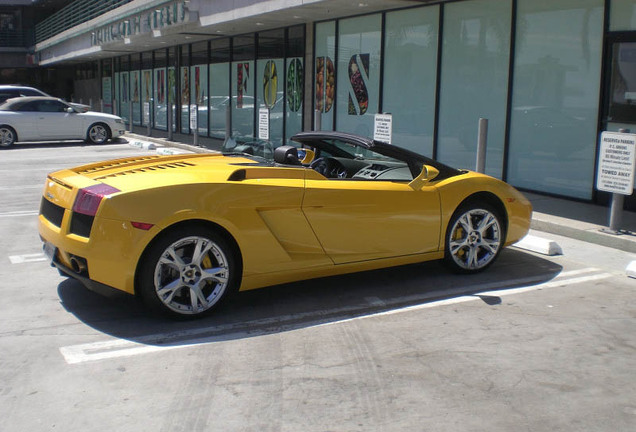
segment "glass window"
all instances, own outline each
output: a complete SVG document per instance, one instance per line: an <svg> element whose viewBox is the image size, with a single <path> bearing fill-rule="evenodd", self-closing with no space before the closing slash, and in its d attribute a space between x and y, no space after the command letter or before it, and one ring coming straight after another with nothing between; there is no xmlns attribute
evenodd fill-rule
<svg viewBox="0 0 636 432"><path fill-rule="evenodd" d="M276 147L282 144L283 136L283 87L285 72L284 54L285 44L285 33L283 29L273 31L258 33L258 49L259 59L257 63L258 74L261 78L257 80L257 106L260 112L261 109L267 109L269 116L269 139Z"/></svg>
<svg viewBox="0 0 636 432"><path fill-rule="evenodd" d="M254 49L255 45L253 36L234 37L233 42L232 83L231 89L232 93L232 136L241 141L249 140L254 138L254 78Z"/></svg>
<svg viewBox="0 0 636 432"><path fill-rule="evenodd" d="M636 3L632 0L611 0L610 5L610 31L623 31L636 30Z"/></svg>
<svg viewBox="0 0 636 432"><path fill-rule="evenodd" d="M284 89L286 99L285 110L285 134L286 144L290 144L289 138L303 129L303 106L304 84L304 60L303 62L305 40L304 35L304 26L296 26L288 30L288 35L286 51L287 56Z"/></svg>
<svg viewBox="0 0 636 432"><path fill-rule="evenodd" d="M611 55L611 67L610 78L609 103L607 121L616 124L611 129L626 128L632 130L636 130L636 42L619 42L612 44Z"/></svg>
<svg viewBox="0 0 636 432"><path fill-rule="evenodd" d="M102 63L102 96L103 112L108 113L112 113L113 106L112 73L112 60L103 60Z"/></svg>
<svg viewBox="0 0 636 432"><path fill-rule="evenodd" d="M179 72L180 87L181 91L179 99L181 108L181 116L180 120L181 124L181 132L185 134L189 134L189 116L190 94L190 70L189 66L190 64L189 45L179 47L181 64Z"/></svg>
<svg viewBox="0 0 636 432"><path fill-rule="evenodd" d="M487 118L489 122L486 164L486 173L501 178L502 172L508 86L511 15L511 2L496 0L475 0L448 4L444 11L444 28L440 83L440 108L437 158L441 161L460 168L475 169L479 118Z"/></svg>
<svg viewBox="0 0 636 432"><path fill-rule="evenodd" d="M363 136L373 136L374 115L378 112L379 102L379 91L381 52L381 14L342 20L339 23L339 35L337 77L337 99L336 103L337 113L336 128L341 131L354 133Z"/></svg>
<svg viewBox="0 0 636 432"><path fill-rule="evenodd" d="M191 75L190 79L191 87L190 91L191 97L191 104L197 105L197 127L199 135L208 135L208 60L208 42L200 42L192 45L192 55L191 62L193 66L190 67Z"/></svg>
<svg viewBox="0 0 636 432"><path fill-rule="evenodd" d="M167 63L167 54L165 49L154 51L154 82L153 95L154 125L156 129L167 130L167 104L166 100L167 80L167 71L166 67Z"/></svg>
<svg viewBox="0 0 636 432"><path fill-rule="evenodd" d="M139 55L133 55L131 59L130 86L130 100L132 101L133 111L133 125L141 125L141 97L142 93L141 86L141 73L139 69L141 65Z"/></svg>
<svg viewBox="0 0 636 432"><path fill-rule="evenodd" d="M144 126L148 125L148 120L152 125L152 120L153 108L152 104L153 100L152 91L152 53L148 52L142 54L142 66L141 77L142 81L141 85L142 97L141 105L142 113L142 123Z"/></svg>
<svg viewBox="0 0 636 432"><path fill-rule="evenodd" d="M431 157L433 149L433 136L435 116L435 109L439 6L434 6L389 13L386 16L383 101L383 111L393 115L392 131L393 143Z"/></svg>
<svg viewBox="0 0 636 432"><path fill-rule="evenodd" d="M229 39L217 40L211 42L211 63L209 67L209 77L210 93L209 114L210 136L219 139L225 139L226 135L226 129L227 111L229 107L230 83L230 46Z"/></svg>
<svg viewBox="0 0 636 432"><path fill-rule="evenodd" d="M318 23L315 28L315 53L314 112L317 111L321 112L321 130L333 130L334 126L335 79L336 39L335 34L336 26L335 21Z"/></svg>
<svg viewBox="0 0 636 432"><path fill-rule="evenodd" d="M512 101L508 181L517 186L550 193L591 200L593 183L596 145L603 30L603 0L520 0L518 4L517 40Z"/></svg>

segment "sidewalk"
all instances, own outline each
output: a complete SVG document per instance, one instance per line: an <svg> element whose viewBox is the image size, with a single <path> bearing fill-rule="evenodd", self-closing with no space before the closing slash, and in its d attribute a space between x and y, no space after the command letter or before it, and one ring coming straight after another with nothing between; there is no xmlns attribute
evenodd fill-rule
<svg viewBox="0 0 636 432"><path fill-rule="evenodd" d="M624 233L617 235L605 233L600 230L609 226L609 208L593 204L584 203L530 193L523 193L531 202L534 208L531 229L551 233L629 252L636 253L636 213L623 211L621 228ZM202 147L195 147L190 144L169 141L164 138L154 138L127 132L124 137L130 142L137 141L149 141L161 146L178 148L184 150L201 153L212 151Z"/></svg>
<svg viewBox="0 0 636 432"><path fill-rule="evenodd" d="M549 197L531 193L523 193L533 204L533 215L531 228L540 231L547 232L629 252L636 253L636 213L624 211L622 215L622 223L619 227L623 233L619 235L610 234L600 231L609 226L609 207Z"/></svg>

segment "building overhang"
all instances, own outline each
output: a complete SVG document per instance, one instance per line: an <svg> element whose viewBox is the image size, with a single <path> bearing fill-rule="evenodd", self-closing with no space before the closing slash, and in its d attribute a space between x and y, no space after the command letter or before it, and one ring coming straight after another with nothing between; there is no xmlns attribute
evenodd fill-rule
<svg viewBox="0 0 636 432"><path fill-rule="evenodd" d="M90 61L122 55L128 53L147 51L182 44L267 30L320 21L436 2L435 0L361 0L353 2L348 0L251 0L240 2L241 6L237 7L237 2L230 0L207 1L203 0L135 0L121 7L60 33L35 45L35 50L41 65Z"/></svg>

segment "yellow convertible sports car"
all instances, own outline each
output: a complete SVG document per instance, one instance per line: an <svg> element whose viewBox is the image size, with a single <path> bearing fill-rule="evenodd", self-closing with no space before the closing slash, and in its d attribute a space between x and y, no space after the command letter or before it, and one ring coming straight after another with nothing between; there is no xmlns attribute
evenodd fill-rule
<svg viewBox="0 0 636 432"><path fill-rule="evenodd" d="M299 280L438 259L442 259L455 271L466 273L480 272L494 262L502 248L521 239L529 229L532 207L526 198L511 186L489 176L452 168L407 150L351 134L321 131L299 133L291 139L300 147L282 146L273 150L273 161L257 155L262 146L246 144L234 147L234 153L138 157L101 162L49 174L40 207L39 230L47 254L61 273L77 279L89 288L98 291L114 289L141 296L149 308L175 316L200 316L209 312L232 292Z"/></svg>

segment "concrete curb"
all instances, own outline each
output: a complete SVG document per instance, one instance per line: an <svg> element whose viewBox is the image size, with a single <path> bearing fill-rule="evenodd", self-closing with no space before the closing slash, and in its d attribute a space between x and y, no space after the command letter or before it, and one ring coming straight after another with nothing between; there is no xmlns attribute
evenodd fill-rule
<svg viewBox="0 0 636 432"><path fill-rule="evenodd" d="M156 150L157 148L156 144L151 142L133 141L129 142L129 145L139 148L149 150Z"/></svg>
<svg viewBox="0 0 636 432"><path fill-rule="evenodd" d="M613 235L600 232L600 228L586 229L577 228L561 223L557 223L546 220L542 220L539 216L533 217L531 224L532 229L559 235L603 246L621 250L627 252L636 253L636 242L620 235Z"/></svg>
<svg viewBox="0 0 636 432"><path fill-rule="evenodd" d="M632 261L627 267L626 269L626 273L628 277L632 278L636 278L636 261Z"/></svg>
<svg viewBox="0 0 636 432"><path fill-rule="evenodd" d="M122 137L130 142L139 141L145 141L157 144L158 146L176 148L196 153L218 153L218 151L213 150L203 147L197 147L191 144L175 142L176 141L169 141L165 138L161 138L149 137L128 132Z"/></svg>
<svg viewBox="0 0 636 432"><path fill-rule="evenodd" d="M545 255L550 256L559 255L563 254L562 248L554 241L531 235L527 235L519 241L512 246Z"/></svg>

